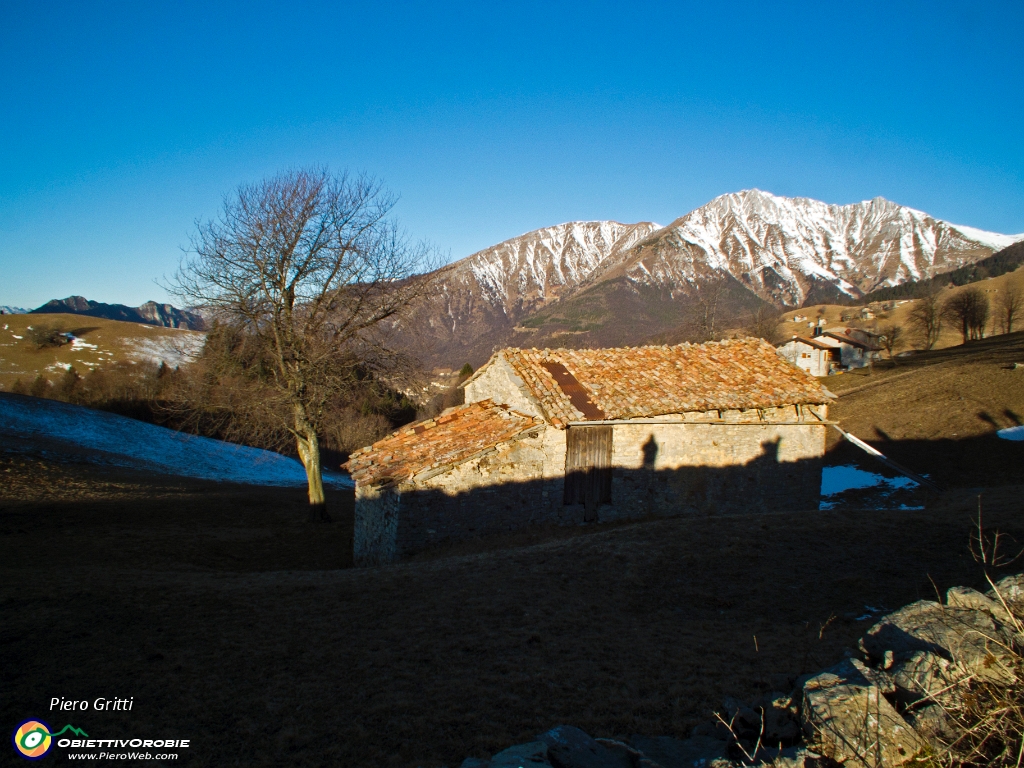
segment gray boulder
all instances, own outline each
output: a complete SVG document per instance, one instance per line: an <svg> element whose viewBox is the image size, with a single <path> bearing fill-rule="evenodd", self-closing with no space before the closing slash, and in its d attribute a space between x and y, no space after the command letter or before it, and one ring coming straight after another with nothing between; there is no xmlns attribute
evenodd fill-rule
<svg viewBox="0 0 1024 768"><path fill-rule="evenodd" d="M734 765L728 756L728 743L706 736L698 736L683 740L665 736L657 737L637 736L631 737L630 744L650 759L664 768L730 768Z"/></svg>
<svg viewBox="0 0 1024 768"><path fill-rule="evenodd" d="M1009 684L1015 680L1012 670L1013 658L1007 647L1012 641L1010 635L998 625L991 614L981 611L956 607L944 607L932 601L919 601L886 616L869 630L860 641L862 650L875 660L885 660L887 651L892 651L896 659L905 658L918 651L925 651L952 661L979 679L998 684Z"/></svg>
<svg viewBox="0 0 1024 768"><path fill-rule="evenodd" d="M496 754L489 761L472 757L464 759L459 768L554 768L547 758L547 745L542 742L533 742L513 746Z"/></svg>
<svg viewBox="0 0 1024 768"><path fill-rule="evenodd" d="M765 750L764 755L756 765L766 768L811 768L818 765L819 755L801 746L793 746L779 750Z"/></svg>
<svg viewBox="0 0 1024 768"><path fill-rule="evenodd" d="M928 699L948 706L956 703L962 692L960 684L967 677L959 666L936 654L925 651L917 651L902 660L895 663L891 671L899 701L905 705L913 704L923 699Z"/></svg>
<svg viewBox="0 0 1024 768"><path fill-rule="evenodd" d="M790 743L798 739L800 732L800 726L797 714L797 708L789 695L777 692L765 697L763 711L763 741L769 744Z"/></svg>
<svg viewBox="0 0 1024 768"><path fill-rule="evenodd" d="M632 759L607 748L580 729L573 726L560 725L538 736L537 740L547 745L547 756L554 768L633 768Z"/></svg>
<svg viewBox="0 0 1024 768"><path fill-rule="evenodd" d="M637 749L625 743L616 740L601 738L594 739L610 751L616 755L623 761L623 765L631 766L631 768L665 768L657 762L649 758Z"/></svg>
<svg viewBox="0 0 1024 768"><path fill-rule="evenodd" d="M1009 607L1016 612L1020 611L1024 611L1024 573L1007 577L996 582L996 588L999 593L997 597L995 590L990 590L985 594L997 603L1001 603L999 596L1006 602Z"/></svg>
<svg viewBox="0 0 1024 768"><path fill-rule="evenodd" d="M1012 622L1008 613L1000 602L973 589L966 587L952 587L947 591L946 600L948 607L962 608L984 612L992 616L1000 623L1006 626L1012 626Z"/></svg>
<svg viewBox="0 0 1024 768"><path fill-rule="evenodd" d="M837 762L860 768L876 768L880 766L898 766L909 761L925 749L925 743L884 697L879 687L870 683L861 671L851 664L846 668L841 664L808 680L803 687L802 723L808 742L816 751Z"/></svg>
<svg viewBox="0 0 1024 768"><path fill-rule="evenodd" d="M943 707L937 704L930 704L923 707L910 709L906 714L906 718L918 734L931 744L935 748L941 748L944 743L948 743L956 738L955 732Z"/></svg>

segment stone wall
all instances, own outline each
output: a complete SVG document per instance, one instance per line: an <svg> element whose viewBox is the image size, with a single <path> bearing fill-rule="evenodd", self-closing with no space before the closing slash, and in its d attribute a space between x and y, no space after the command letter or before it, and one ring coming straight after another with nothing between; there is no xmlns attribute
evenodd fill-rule
<svg viewBox="0 0 1024 768"><path fill-rule="evenodd" d="M619 423L613 427L612 502L597 508L598 523L657 516L817 508L825 443L825 425L796 421L800 413L793 407L760 415L781 420L789 414L791 423L773 424L760 422L758 413L723 413L724 423L714 414L699 415L709 423ZM583 505L563 505L566 430L542 427L427 479L381 490L357 489L354 554L357 565L384 564L447 541L507 532L536 524L581 525L586 517Z"/></svg>
<svg viewBox="0 0 1024 768"><path fill-rule="evenodd" d="M357 486L355 497L354 529L353 538L353 555L355 564L361 566L383 565L398 560L397 539L399 524L401 499L398 490L393 486Z"/></svg>
<svg viewBox="0 0 1024 768"><path fill-rule="evenodd" d="M599 509L599 519L608 520L656 515L802 509L814 508L818 505L826 426L819 424L639 424L615 425L613 443L612 509Z"/></svg>
<svg viewBox="0 0 1024 768"><path fill-rule="evenodd" d="M466 403L478 402L490 398L496 403L503 404L515 411L545 419L545 415L533 397L529 395L526 385L502 355L496 355L477 376L466 382L464 386Z"/></svg>

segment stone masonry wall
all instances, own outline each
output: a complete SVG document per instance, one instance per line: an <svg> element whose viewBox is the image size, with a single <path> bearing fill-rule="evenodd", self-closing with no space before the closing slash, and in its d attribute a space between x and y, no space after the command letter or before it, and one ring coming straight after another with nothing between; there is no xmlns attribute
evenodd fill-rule
<svg viewBox="0 0 1024 768"><path fill-rule="evenodd" d="M367 566L387 564L398 559L397 542L401 500L399 492L394 487L356 486L353 543L353 553L354 563L358 566Z"/></svg>
<svg viewBox="0 0 1024 768"><path fill-rule="evenodd" d="M612 503L598 507L598 522L640 518L651 515L703 514L817 508L825 441L825 425L808 423L767 424L757 421L759 414L734 412L721 415L732 423L707 423L623 423L613 426L613 456ZM355 547L357 565L384 564L446 541L511 531L534 524L580 525L584 520L583 505L563 505L566 431L542 426L513 441L497 445L493 450L423 481L380 490L357 489ZM766 415L774 419L788 418L784 408ZM795 422L800 413L790 407L791 421Z"/></svg>
<svg viewBox="0 0 1024 768"><path fill-rule="evenodd" d="M504 404L513 410L540 418L546 418L537 403L526 394L526 385L504 358L498 355L477 377L465 384L465 403L477 402L490 398L496 403Z"/></svg>
<svg viewBox="0 0 1024 768"><path fill-rule="evenodd" d="M613 438L612 506L599 509L600 521L656 515L801 509L817 508L820 491L822 459L825 447L825 425L807 423L787 425L749 424L644 424L616 425Z"/></svg>

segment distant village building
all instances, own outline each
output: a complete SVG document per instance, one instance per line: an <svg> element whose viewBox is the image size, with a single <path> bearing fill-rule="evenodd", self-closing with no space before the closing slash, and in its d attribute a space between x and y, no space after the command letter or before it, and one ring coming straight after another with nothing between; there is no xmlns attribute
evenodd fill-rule
<svg viewBox="0 0 1024 768"><path fill-rule="evenodd" d="M575 524L666 515L817 508L828 404L834 397L816 381L781 358L770 344L752 338L705 344L586 350L500 350L463 385L467 402L435 418L413 424L352 455L346 466L356 484L354 554L357 565L386 563L444 541L513 530L532 524Z"/></svg>
<svg viewBox="0 0 1024 768"><path fill-rule="evenodd" d="M879 358L881 349L877 335L865 330L845 327L834 328L822 331L816 327L815 334L812 338L796 336L778 345L778 352L782 357L813 376L827 376L839 371L865 367Z"/></svg>
<svg viewBox="0 0 1024 768"><path fill-rule="evenodd" d="M878 334L862 329L846 327L827 329L819 338L828 343L834 343L839 350L839 363L845 369L864 368L880 358L881 352L881 346L878 340Z"/></svg>
<svg viewBox="0 0 1024 768"><path fill-rule="evenodd" d="M821 337L808 338L797 336L779 345L778 351L781 356L799 368L816 377L830 376L841 364L839 346L832 340L827 342Z"/></svg>

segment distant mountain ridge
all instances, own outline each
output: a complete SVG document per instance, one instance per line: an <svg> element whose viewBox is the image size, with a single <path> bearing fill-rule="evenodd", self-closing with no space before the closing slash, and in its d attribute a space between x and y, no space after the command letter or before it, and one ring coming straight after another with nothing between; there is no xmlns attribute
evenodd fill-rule
<svg viewBox="0 0 1024 768"><path fill-rule="evenodd" d="M161 304L151 301L137 307L131 307L119 304L109 304L88 300L80 296L71 296L64 299L55 299L29 312L33 314L47 314L66 313L166 327L193 330L205 330L205 323L202 317L195 313L175 308L169 304Z"/></svg>
<svg viewBox="0 0 1024 768"><path fill-rule="evenodd" d="M24 308L16 307L5 305L0 305L0 314L26 314L30 311Z"/></svg>
<svg viewBox="0 0 1024 768"><path fill-rule="evenodd" d="M767 303L782 309L829 301L859 299L871 291L965 267L1023 239L1024 235L1004 235L953 224L880 198L849 205L833 205L806 198L786 198L754 189L721 196L663 227L647 221L629 225L610 221L572 222L529 232L470 255L435 272L436 298L415 318L416 351L429 363L440 365L479 364L500 346L600 346L641 343L663 337L691 317L694 303L711 284L725 286L727 311L737 314Z"/></svg>
<svg viewBox="0 0 1024 768"><path fill-rule="evenodd" d="M811 287L823 283L854 299L876 289L932 276L977 261L1024 238L1024 234L1007 236L949 223L878 197L852 205L833 205L806 198L785 198L754 189L719 197L670 224L632 250L621 268L626 277L636 283L677 287L695 284L706 271L727 273L765 300L788 307L806 304Z"/></svg>

